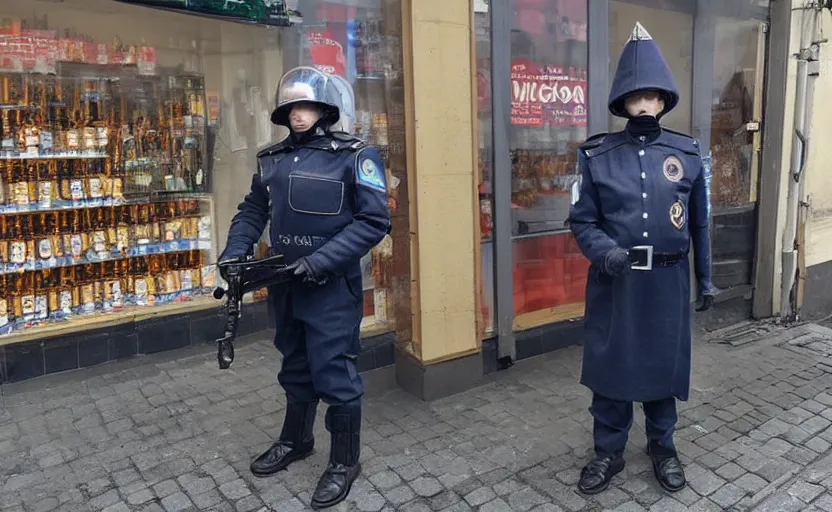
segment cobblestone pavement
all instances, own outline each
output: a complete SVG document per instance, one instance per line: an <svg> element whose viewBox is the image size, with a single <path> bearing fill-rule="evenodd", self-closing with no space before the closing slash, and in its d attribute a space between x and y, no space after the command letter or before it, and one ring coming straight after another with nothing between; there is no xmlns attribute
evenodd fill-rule
<svg viewBox="0 0 832 512"><path fill-rule="evenodd" d="M433 403L423 403L397 389L369 396L366 402L362 475L348 500L333 510L470 511L720 511L832 511L832 331L812 324L788 330L750 324L710 340L699 340L696 344L692 399L682 405L677 442L691 485L671 496L656 484L645 452L642 415L632 433L625 471L616 477L608 491L592 499L574 492L579 470L591 452L588 391L577 383L581 349L572 348L518 364L477 389ZM274 379L278 360L269 342L258 341L239 348L234 369L220 373L209 348L131 362L56 376L4 387L12 420L0 426L0 511L28 511L289 511L304 510L327 457L328 440L319 411L317 454L270 479L252 478L247 464L279 434L283 403Z"/></svg>

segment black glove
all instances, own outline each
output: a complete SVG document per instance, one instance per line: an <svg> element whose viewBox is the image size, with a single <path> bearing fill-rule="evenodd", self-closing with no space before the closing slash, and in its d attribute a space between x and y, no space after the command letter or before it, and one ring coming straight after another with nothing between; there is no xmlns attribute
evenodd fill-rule
<svg viewBox="0 0 832 512"><path fill-rule="evenodd" d="M606 273L612 276L617 276L623 274L630 266L629 254L628 251L617 246L616 248L611 250L606 254L604 264L604 269Z"/></svg>
<svg viewBox="0 0 832 512"><path fill-rule="evenodd" d="M694 310L697 312L702 312L706 311L712 307L714 300L714 296L710 294L702 295L701 305Z"/></svg>
<svg viewBox="0 0 832 512"><path fill-rule="evenodd" d="M228 277L226 274L224 265L228 264L244 262L245 258L243 257L226 257L222 256L219 260L217 264L221 276L227 283Z"/></svg>
<svg viewBox="0 0 832 512"><path fill-rule="evenodd" d="M312 283L320 285L326 282L326 277L317 276L305 257L302 257L291 264L287 266L287 271L293 273L294 276L301 277L305 283Z"/></svg>

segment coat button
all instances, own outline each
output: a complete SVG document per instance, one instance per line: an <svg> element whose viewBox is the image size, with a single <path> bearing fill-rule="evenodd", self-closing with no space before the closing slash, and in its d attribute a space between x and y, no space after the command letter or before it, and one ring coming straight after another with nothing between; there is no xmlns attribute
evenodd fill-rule
<svg viewBox="0 0 832 512"><path fill-rule="evenodd" d="M646 174L647 173L643 172L641 174L641 179L646 179Z"/></svg>
<svg viewBox="0 0 832 512"><path fill-rule="evenodd" d="M640 150L638 154L640 155L638 156L643 156L645 155L645 151L644 150Z"/></svg>
<svg viewBox="0 0 832 512"><path fill-rule="evenodd" d="M642 197L646 199L647 197L647 193L644 193L643 191L642 196Z"/></svg>
<svg viewBox="0 0 832 512"><path fill-rule="evenodd" d="M643 213L643 218L646 219L648 218L648 213L646 212Z"/></svg>
<svg viewBox="0 0 832 512"><path fill-rule="evenodd" d="M646 238L648 237L648 232L644 231L646 232L643 232L643 237Z"/></svg>

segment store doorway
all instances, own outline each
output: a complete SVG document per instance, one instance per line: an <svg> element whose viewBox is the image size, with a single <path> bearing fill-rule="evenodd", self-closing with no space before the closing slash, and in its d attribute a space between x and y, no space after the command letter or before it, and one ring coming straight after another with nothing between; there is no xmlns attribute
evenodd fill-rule
<svg viewBox="0 0 832 512"><path fill-rule="evenodd" d="M757 203L764 107L763 103L767 37L767 24L753 19L738 19L730 17L716 17L714 36L714 63L713 100L710 125L712 230L713 283L724 292L732 290L743 293L752 285L758 208Z"/></svg>

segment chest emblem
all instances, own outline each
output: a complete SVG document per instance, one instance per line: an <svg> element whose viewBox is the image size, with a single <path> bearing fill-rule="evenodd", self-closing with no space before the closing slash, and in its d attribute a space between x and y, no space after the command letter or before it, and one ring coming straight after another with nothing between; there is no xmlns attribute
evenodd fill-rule
<svg viewBox="0 0 832 512"><path fill-rule="evenodd" d="M668 156L663 163L663 174L668 181L675 183L681 181L684 176L684 169L680 160L675 156Z"/></svg>
<svg viewBox="0 0 832 512"><path fill-rule="evenodd" d="M672 204L669 211L669 215L670 221L674 228L680 231L684 226L686 222L686 216L685 209L684 205L681 200L678 200Z"/></svg>

